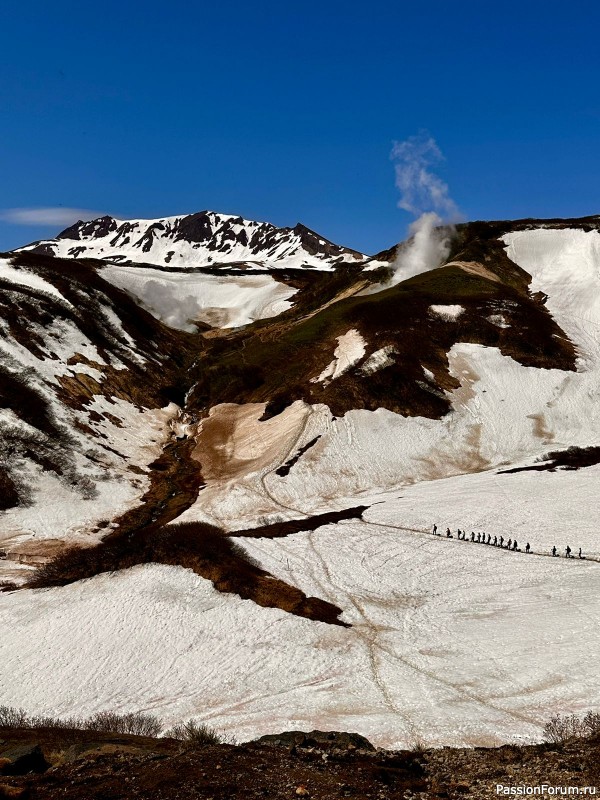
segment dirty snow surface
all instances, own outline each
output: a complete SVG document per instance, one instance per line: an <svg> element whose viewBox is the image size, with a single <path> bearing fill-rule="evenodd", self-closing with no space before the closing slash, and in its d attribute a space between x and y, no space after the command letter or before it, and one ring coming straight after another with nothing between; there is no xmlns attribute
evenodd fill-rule
<svg viewBox="0 0 600 800"><path fill-rule="evenodd" d="M293 305L288 300L297 290L277 281L269 275L233 275L223 276L174 270L169 272L144 267L108 266L101 269L101 274L106 280L130 294L159 319L172 327L183 330L194 331L196 321L207 323L214 327L238 327L260 319L276 316Z"/></svg>
<svg viewBox="0 0 600 800"><path fill-rule="evenodd" d="M515 553L433 536L424 529L431 519L452 523L466 516L492 531L507 531L518 513L504 516L515 504L522 475L511 475L504 498L490 477L470 488L459 478L416 487L399 501L391 499L365 513L365 521L348 521L278 540L237 540L273 574L341 606L350 629L310 621L216 592L209 582L184 569L151 565L88 580L60 589L5 596L0 603L12 622L0 644L0 693L12 703L51 713L90 712L107 708L152 710L170 723L193 716L244 739L291 728L356 730L383 746L406 746L422 739L435 744L492 744L507 740L528 741L539 738L544 720L558 710L583 710L600 700L600 679L596 657L600 647L600 599L596 590L600 563ZM528 512L551 508L539 521L540 528L561 513L556 499L560 476L544 474L546 506L529 504ZM498 504L482 515L476 492L490 492ZM532 531L531 539L542 551L547 542ZM577 541L592 541L592 525ZM60 670L47 670L48 663L61 663ZM16 673L31 679L14 681Z"/></svg>
<svg viewBox="0 0 600 800"><path fill-rule="evenodd" d="M330 379L333 380L341 376L350 368L361 360L365 353L365 342L359 331L352 329L343 335L337 338L338 345L334 352L334 358L332 361L315 380L315 382L323 382Z"/></svg>
<svg viewBox="0 0 600 800"><path fill-rule="evenodd" d="M539 229L504 236L508 256L532 275L532 290L547 294L546 307L578 348L578 371L528 369L493 348L462 342L448 353L451 371L461 385L449 395L454 410L440 421L357 409L336 420L327 407L295 403L276 417L261 421L265 404L219 405L198 425L197 448L207 486L180 519L215 521L232 530L360 504L370 508L359 518L280 538L236 539L265 569L307 593L339 605L347 628L304 619L215 591L207 581L182 568L147 565L116 574L106 574L62 588L0 595L0 698L3 703L26 706L30 712L86 714L105 709L154 711L168 724L194 717L245 740L267 732L314 728L359 731L381 746L492 744L540 739L544 723L555 713L583 712L600 704L600 540L594 510L600 487L600 465L574 470L503 472L511 466L531 466L548 451L600 445L600 236L596 231ZM518 540L521 550L529 542L531 554L444 537L446 527ZM365 354L355 330L341 335L329 375ZM552 546L582 549L585 559L552 558ZM287 475L276 475L276 468L300 453ZM375 368L390 354L380 350ZM443 536L430 534L434 522Z"/></svg>

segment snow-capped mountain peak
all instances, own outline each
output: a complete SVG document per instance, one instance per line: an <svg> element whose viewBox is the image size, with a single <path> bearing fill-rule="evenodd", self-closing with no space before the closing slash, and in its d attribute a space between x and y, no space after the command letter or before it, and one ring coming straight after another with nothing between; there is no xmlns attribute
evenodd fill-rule
<svg viewBox="0 0 600 800"><path fill-rule="evenodd" d="M94 258L121 264L139 262L177 268L203 267L224 264L247 265L252 268L272 269L277 268L305 268L329 270L344 261L360 263L367 257L355 251L335 244L299 223L292 227L279 228L270 223L247 220L239 216L226 215L210 211L202 211L194 214L153 219L121 220L107 215L90 221L79 221L62 232L54 239L36 242L21 249L66 258Z"/></svg>

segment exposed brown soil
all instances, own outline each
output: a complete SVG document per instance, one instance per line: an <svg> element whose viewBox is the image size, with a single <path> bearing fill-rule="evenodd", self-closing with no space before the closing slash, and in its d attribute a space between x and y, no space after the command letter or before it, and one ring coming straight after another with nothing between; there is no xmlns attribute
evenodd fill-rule
<svg viewBox="0 0 600 800"><path fill-rule="evenodd" d="M360 519L363 512L368 510L369 506L359 506L343 510L314 515L302 519L285 521L248 529L242 529L230 533L230 537L261 538L279 538L304 531L312 531L324 525L337 523L342 520L353 519Z"/></svg>
<svg viewBox="0 0 600 800"><path fill-rule="evenodd" d="M295 400L327 404L337 417L354 408L386 408L399 414L439 418L449 411L449 401L444 392L457 388L459 382L450 374L447 353L455 343L468 342L494 347L527 367L575 369L576 350L547 311L543 296L530 294L530 276L507 257L503 244L496 238L502 231L476 224L463 226L456 236L451 263L369 296L352 296L307 308L299 297L293 310L273 320L266 320L217 341L211 338L191 398L191 408L202 409L224 402L239 403L263 402L268 404L263 420L278 414ZM332 360L337 337L355 327L369 345L365 357L385 346L394 347L396 362L368 376L361 375L361 362L334 381L322 383L312 381ZM451 323L429 312L430 305L442 303L459 304L465 311ZM495 325L491 319L500 312L506 320L506 328ZM424 377L424 367L434 374L433 381ZM346 293L352 281L346 281Z"/></svg>
<svg viewBox="0 0 600 800"><path fill-rule="evenodd" d="M553 472L558 469L575 470L595 465L600 463L600 447L597 446L584 448L573 446L563 450L549 452L540 462L529 466L519 467L504 470L500 470L498 474L509 474L527 471L549 471Z"/></svg>
<svg viewBox="0 0 600 800"><path fill-rule="evenodd" d="M115 531L99 544L88 548L71 547L39 567L25 588L42 588L65 585L103 573L126 569L139 564L158 563L192 569L197 574L209 580L218 591L236 594L243 599L249 599L263 607L278 608L292 614L313 620L348 627L339 617L343 610L329 602L313 597L307 597L301 590L274 577L260 567L230 538L221 529L202 523L183 523L164 527L155 524L135 529L125 527Z"/></svg>
<svg viewBox="0 0 600 800"><path fill-rule="evenodd" d="M44 773L0 777L0 796L36 800L63 798L70 800L186 800L190 798L221 800L258 800L266 797L281 800L303 797L315 800L337 800L345 797L375 800L410 798L417 800L457 799L484 800L498 797L496 786L600 787L600 742L596 739L572 740L562 745L508 746L493 748L384 751L354 745L352 735L338 734L323 735L279 734L275 744L260 741L237 745L208 745L193 747L171 740L82 731L2 730L0 753L12 747L38 744L50 766Z"/></svg>
<svg viewBox="0 0 600 800"><path fill-rule="evenodd" d="M148 474L150 485L137 506L113 520L113 531L105 538L104 542L110 542L148 528L153 529L165 525L178 517L195 502L204 484L200 463L191 458L196 443L192 438L169 441L158 458L150 465Z"/></svg>

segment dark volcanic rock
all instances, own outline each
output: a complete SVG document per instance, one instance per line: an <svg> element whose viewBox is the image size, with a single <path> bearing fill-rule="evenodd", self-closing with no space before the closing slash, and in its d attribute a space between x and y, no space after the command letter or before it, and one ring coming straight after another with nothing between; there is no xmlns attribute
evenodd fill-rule
<svg viewBox="0 0 600 800"><path fill-rule="evenodd" d="M200 243L209 240L212 235L212 228L208 212L202 211L185 217L180 220L175 241L183 240L187 241Z"/></svg>
<svg viewBox="0 0 600 800"><path fill-rule="evenodd" d="M288 747L296 746L301 747L316 747L320 749L357 749L374 751L375 747L364 737L356 733L314 730L308 733L299 731L288 731L276 734L270 734L262 736L256 742Z"/></svg>
<svg viewBox="0 0 600 800"><path fill-rule="evenodd" d="M80 800L136 797L140 800L180 800L190 798L212 798L220 800L259 800L302 796L322 800L351 797L363 800L396 800L403 797L415 800L492 800L498 797L497 785L600 786L600 739L574 739L559 745L505 746L498 748L443 748L395 751L371 750L362 736L333 732L288 732L237 746L225 744L193 745L165 737L157 739L82 731L3 729L0 734L14 746L40 742L53 768L42 774L8 777L0 783L0 797L30 797L34 800ZM290 737L285 746L275 746L268 740ZM310 743L325 736L325 747ZM353 746L344 747L345 736ZM83 748L71 747L81 742Z"/></svg>
<svg viewBox="0 0 600 800"><path fill-rule="evenodd" d="M80 220L57 235L57 239L69 239L80 240L87 237L102 237L117 229L117 222L111 216L107 215L100 218L87 222Z"/></svg>
<svg viewBox="0 0 600 800"><path fill-rule="evenodd" d="M297 223L292 231L299 236L303 246L311 255L322 254L329 256L340 256L347 252L356 252L350 251L331 242L305 226L301 223Z"/></svg>
<svg viewBox="0 0 600 800"><path fill-rule="evenodd" d="M39 744L25 744L25 745L9 747L8 749L2 750L0 745L0 774L5 775L24 775L30 773L41 773L46 771L50 765L45 759Z"/></svg>

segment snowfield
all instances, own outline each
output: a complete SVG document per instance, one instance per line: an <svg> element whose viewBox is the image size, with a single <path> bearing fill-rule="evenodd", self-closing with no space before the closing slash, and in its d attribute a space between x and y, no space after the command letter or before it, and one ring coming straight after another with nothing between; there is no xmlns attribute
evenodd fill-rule
<svg viewBox="0 0 600 800"><path fill-rule="evenodd" d="M265 404L218 404L197 425L195 457L207 484L179 521L206 520L233 530L360 504L370 506L362 517L275 539L236 539L269 573L342 608L347 628L312 621L216 592L209 582L182 568L148 565L55 589L0 594L0 701L38 713L86 715L104 709L153 711L169 724L194 717L243 740L287 729L352 730L385 747L411 746L420 741L437 745L484 745L540 739L544 723L555 713L583 712L600 705L600 593L600 537L595 511L600 483L600 465L577 470L501 472L510 467L532 465L549 451L600 444L600 235L597 231L538 229L504 235L508 256L532 275L532 291L547 294L547 308L579 350L577 372L524 367L495 348L462 342L448 352L450 369L461 385L449 394L453 410L440 420L358 409L335 419L327 406L297 402L261 423ZM354 328L339 338L333 361L318 380L333 379L365 356L365 342ZM531 555L444 537L445 526L517 540L521 548L530 543ZM366 372L384 368L394 354L383 347L362 364ZM552 546L582 550L586 560L551 557ZM431 306L455 320L461 306ZM286 475L277 475L275 469L303 451ZM430 535L434 522L443 536Z"/></svg>
<svg viewBox="0 0 600 800"><path fill-rule="evenodd" d="M171 327L192 332L196 330L195 321L207 323L214 327L239 327L257 320L276 316L292 306L289 300L298 290L277 281L269 275L230 275L224 276L178 271L167 272L144 267L108 266L99 270L102 277L135 298L157 318Z"/></svg>
<svg viewBox="0 0 600 800"><path fill-rule="evenodd" d="M454 304L448 305L431 305L430 310L432 313L448 321L456 320L465 310L462 306Z"/></svg>
<svg viewBox="0 0 600 800"><path fill-rule="evenodd" d="M600 356L600 233L596 231L586 231L574 229L558 230L539 229L506 234L503 239L507 245L507 256L532 275L531 292L541 291L548 296L546 304L553 316L567 334L580 348L582 369L597 369Z"/></svg>
<svg viewBox="0 0 600 800"><path fill-rule="evenodd" d="M394 363L394 355L397 351L393 346L389 345L374 352L368 357L360 368L360 372L365 375L370 375ZM433 377L432 372L429 376Z"/></svg>
<svg viewBox="0 0 600 800"><path fill-rule="evenodd" d="M4 701L48 714L89 713L104 709L153 711L170 723L193 716L245 740L271 731L314 728L359 731L381 747L410 746L420 739L433 744L471 745L539 739L544 721L555 711L585 710L600 701L597 655L600 644L600 603L596 590L600 564L525 556L369 523L347 522L279 540L240 540L273 574L340 605L351 629L316 623L216 592L208 582L183 569L151 565L94 578L68 587L0 597L6 635L0 640L0 693Z"/></svg>
<svg viewBox="0 0 600 800"><path fill-rule="evenodd" d="M27 287L52 296L65 305L71 305L60 293L53 285L34 273L23 268L24 267L17 268L11 265L11 259L0 258L0 280L4 280L21 287Z"/></svg>

